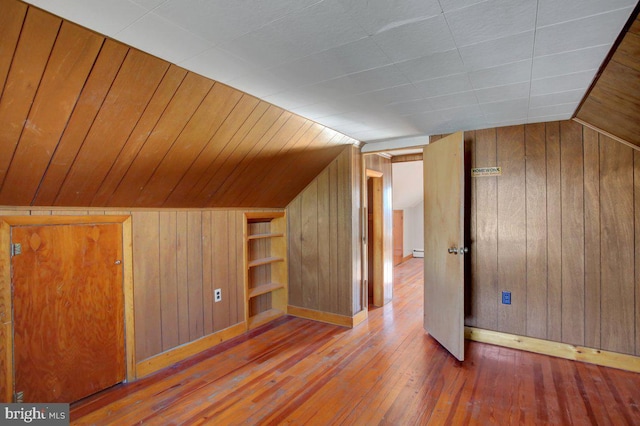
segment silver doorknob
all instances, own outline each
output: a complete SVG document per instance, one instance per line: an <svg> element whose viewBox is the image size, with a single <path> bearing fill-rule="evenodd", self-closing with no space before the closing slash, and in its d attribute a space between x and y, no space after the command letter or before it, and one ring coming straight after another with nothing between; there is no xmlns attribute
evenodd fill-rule
<svg viewBox="0 0 640 426"><path fill-rule="evenodd" d="M460 247L459 250L459 252L461 255L465 253L468 253L469 250L468 247Z"/></svg>
<svg viewBox="0 0 640 426"><path fill-rule="evenodd" d="M117 260L113 263L117 265L121 264L121 260Z"/></svg>
<svg viewBox="0 0 640 426"><path fill-rule="evenodd" d="M448 249L448 253L456 255L458 254L458 248L454 247Z"/></svg>

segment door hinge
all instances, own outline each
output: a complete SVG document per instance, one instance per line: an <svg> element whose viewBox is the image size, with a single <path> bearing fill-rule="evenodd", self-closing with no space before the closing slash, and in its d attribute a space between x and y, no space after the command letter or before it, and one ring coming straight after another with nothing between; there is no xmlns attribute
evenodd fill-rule
<svg viewBox="0 0 640 426"><path fill-rule="evenodd" d="M14 402L17 403L23 403L24 401L24 392L22 391L18 391L20 392L15 392L14 397Z"/></svg>
<svg viewBox="0 0 640 426"><path fill-rule="evenodd" d="M10 250L11 254L11 257L22 254L22 248L20 243L15 243L17 244L11 244Z"/></svg>

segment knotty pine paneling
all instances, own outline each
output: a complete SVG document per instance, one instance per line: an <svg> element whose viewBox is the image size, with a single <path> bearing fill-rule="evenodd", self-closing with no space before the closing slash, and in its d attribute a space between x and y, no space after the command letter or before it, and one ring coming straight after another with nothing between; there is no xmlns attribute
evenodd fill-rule
<svg viewBox="0 0 640 426"><path fill-rule="evenodd" d="M136 208L284 207L354 140L332 130L210 79L206 78L15 0L1 0L0 35L0 152L0 205Z"/></svg>
<svg viewBox="0 0 640 426"><path fill-rule="evenodd" d="M359 197L359 182L361 178L358 160L360 153L354 148L345 148L341 154L287 206L288 231L289 305L308 309L352 317L362 309L359 277L360 260L354 253L354 247L360 250L359 226L354 227L353 220L354 216L359 222L359 201L354 201L353 197Z"/></svg>
<svg viewBox="0 0 640 426"><path fill-rule="evenodd" d="M640 354L639 332L640 308L635 294L640 285L638 238L640 225L640 188L638 176L640 157L634 150L606 136L572 121L564 121L467 132L464 137L473 144L474 167L503 166L503 176L474 178L470 208L475 224L471 253L473 258L471 309L465 321L478 327L535 337L629 354ZM502 290L512 291L512 305L504 305L500 302Z"/></svg>
<svg viewBox="0 0 640 426"><path fill-rule="evenodd" d="M244 257L242 217L245 210L224 209L158 210L76 210L12 209L0 209L0 215L84 215L131 214L133 230L133 265L136 362L140 361L194 340L237 324L244 322ZM213 302L213 291L218 288L222 289L222 302Z"/></svg>

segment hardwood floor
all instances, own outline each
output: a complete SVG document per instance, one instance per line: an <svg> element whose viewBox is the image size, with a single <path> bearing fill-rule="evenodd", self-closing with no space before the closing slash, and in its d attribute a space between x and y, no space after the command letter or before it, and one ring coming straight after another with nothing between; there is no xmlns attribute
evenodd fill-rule
<svg viewBox="0 0 640 426"><path fill-rule="evenodd" d="M640 424L640 374L633 373L473 342L466 342L466 361L460 364L422 330L422 259L412 259L396 268L394 301L385 307L370 310L368 320L352 330L302 319L286 317L138 382L118 386L73 405L71 412L72 424L120 425L277 424L345 425L482 424L625 425Z"/></svg>

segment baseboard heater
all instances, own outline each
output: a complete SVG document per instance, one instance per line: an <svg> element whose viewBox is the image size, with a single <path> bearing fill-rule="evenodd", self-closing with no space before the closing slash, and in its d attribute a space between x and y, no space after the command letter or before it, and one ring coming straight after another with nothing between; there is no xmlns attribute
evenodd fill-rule
<svg viewBox="0 0 640 426"><path fill-rule="evenodd" d="M424 250L422 249L414 249L413 252L413 257L416 258L424 258Z"/></svg>

